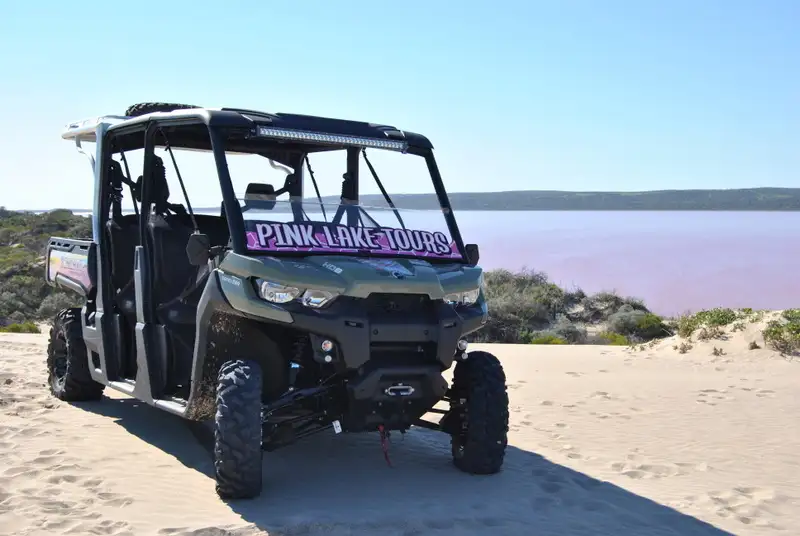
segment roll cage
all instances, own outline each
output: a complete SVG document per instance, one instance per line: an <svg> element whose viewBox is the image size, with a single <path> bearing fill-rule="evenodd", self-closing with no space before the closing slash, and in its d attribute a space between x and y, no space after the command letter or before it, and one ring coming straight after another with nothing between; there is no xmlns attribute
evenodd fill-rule
<svg viewBox="0 0 800 536"><path fill-rule="evenodd" d="M225 108L217 109L193 108L165 112L156 112L136 117L106 116L68 125L62 137L74 140L79 151L88 156L95 174L93 217L94 240L100 243L101 229L110 210L114 184L109 175L113 170L109 165L96 166L95 161L110 162L114 154L122 155L133 150L144 149L143 180L135 196L141 203L141 212L147 214L153 204L152 177L157 160L154 151L156 147L176 148L209 151L213 154L222 195L224 210L230 232L230 247L235 253L247 255L244 220L233 187L226 157L227 152L256 154L292 169L282 190L287 192L293 201L303 200L304 168L308 155L319 152L344 149L347 153L347 167L342 185L341 204L356 207L359 200L359 157L364 148L374 148L412 154L424 158L451 236L463 260L468 258L429 140L424 136L385 125L295 114L275 114L243 109ZM98 142L95 155L89 154L81 144L87 142ZM391 202L379 181L379 186L391 207ZM139 231L144 235L144 217ZM344 208L349 220L351 212Z"/></svg>

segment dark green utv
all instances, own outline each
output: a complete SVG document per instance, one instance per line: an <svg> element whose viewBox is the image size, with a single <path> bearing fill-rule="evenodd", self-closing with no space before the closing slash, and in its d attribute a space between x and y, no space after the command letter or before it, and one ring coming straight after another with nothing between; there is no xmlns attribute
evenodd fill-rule
<svg viewBox="0 0 800 536"><path fill-rule="evenodd" d="M68 402L99 399L107 386L186 419L213 423L217 492L224 498L256 497L262 489L262 454L316 432L378 432L381 436L417 425L451 435L454 464L472 474L494 474L501 469L507 444L508 406L505 377L500 361L487 352L467 352L466 336L486 323L487 312L477 246L463 244L428 138L385 125L301 115L147 102L130 107L123 116L107 116L69 125L62 135L90 159L95 177L91 240L51 238L48 249L47 282L80 293L85 305L56 315L48 351L49 382L53 395ZM377 155L391 153L404 162L418 162L425 173L412 179L433 187L434 210L401 210L387 192L366 152ZM175 153L203 156L211 162L202 170L213 179L201 188L201 197L218 188L216 207L193 209L186 190L195 184L192 172L182 176ZM243 157L286 173L279 189L266 182L249 182L240 194L234 188L232 160ZM322 198L310 162L335 157L340 156L341 194ZM179 195L171 198L167 171L178 179ZM313 184L317 196L304 197L304 182ZM442 374L456 362L450 386ZM362 161L373 180L360 180ZM443 415L438 423L422 419L429 414ZM142 175L133 180L130 169L138 165ZM359 199L366 183L374 194Z"/></svg>

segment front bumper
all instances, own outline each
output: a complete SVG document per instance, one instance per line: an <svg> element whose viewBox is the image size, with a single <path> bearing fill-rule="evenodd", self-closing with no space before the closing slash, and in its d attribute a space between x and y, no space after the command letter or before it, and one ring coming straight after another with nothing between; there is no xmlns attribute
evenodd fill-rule
<svg viewBox="0 0 800 536"><path fill-rule="evenodd" d="M343 417L343 430L351 432L374 431L381 425L387 430L405 430L426 413L444 396L448 386L446 381L442 376L438 366L433 365L425 367L373 367L354 380L348 382L347 389L348 400L347 411Z"/></svg>
<svg viewBox="0 0 800 536"><path fill-rule="evenodd" d="M452 364L458 341L466 335L480 328L485 323L487 314L485 303L457 309L440 300L430 300L424 295L397 295L385 294L371 296L366 299L339 297L327 309L315 310L295 304L288 309L293 318L292 327L336 342L339 356L347 369L359 369L376 357L379 362L387 349L401 350L404 345L408 352L427 355L429 359L414 364L438 363L440 370L448 369Z"/></svg>

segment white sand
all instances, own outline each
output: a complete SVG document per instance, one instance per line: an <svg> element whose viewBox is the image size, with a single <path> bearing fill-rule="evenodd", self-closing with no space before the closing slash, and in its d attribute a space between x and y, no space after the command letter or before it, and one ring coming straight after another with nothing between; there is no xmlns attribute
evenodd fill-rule
<svg viewBox="0 0 800 536"><path fill-rule="evenodd" d="M500 356L507 370L512 413L509 451L503 473L487 477L466 476L451 466L447 437L420 429L392 439L392 469L385 465L376 435L319 435L278 452L265 454L265 490L257 500L224 503L215 496L209 454L183 421L110 391L101 402L70 405L51 399L44 385L45 336L0 334L0 534L31 535L91 534L172 535L381 535L646 535L797 534L800 526L800 365L767 350L747 350L755 332L747 331L724 343L703 343L681 356L668 341L644 351L594 346L546 347L483 345ZM727 355L711 357L711 347L724 346Z"/></svg>

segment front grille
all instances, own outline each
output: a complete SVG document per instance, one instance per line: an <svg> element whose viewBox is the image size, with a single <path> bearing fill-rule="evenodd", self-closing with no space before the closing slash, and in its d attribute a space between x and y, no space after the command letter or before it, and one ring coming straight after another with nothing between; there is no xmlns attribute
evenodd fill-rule
<svg viewBox="0 0 800 536"><path fill-rule="evenodd" d="M378 319L395 318L402 316L419 321L431 321L435 320L435 304L427 295L409 294L373 293L365 301L368 317Z"/></svg>
<svg viewBox="0 0 800 536"><path fill-rule="evenodd" d="M414 366L427 365L435 362L436 354L436 344L431 342L415 343L398 342L394 343L372 342L370 345L370 353L372 362L379 366Z"/></svg>
<svg viewBox="0 0 800 536"><path fill-rule="evenodd" d="M342 297L335 302L342 313L342 321L347 327L347 335L353 337L352 345L369 344L370 366L418 366L436 363L438 348L436 340L439 327L437 315L442 304L441 300L432 300L426 295L417 294L373 293L366 298Z"/></svg>

